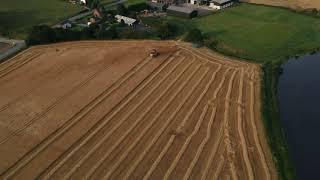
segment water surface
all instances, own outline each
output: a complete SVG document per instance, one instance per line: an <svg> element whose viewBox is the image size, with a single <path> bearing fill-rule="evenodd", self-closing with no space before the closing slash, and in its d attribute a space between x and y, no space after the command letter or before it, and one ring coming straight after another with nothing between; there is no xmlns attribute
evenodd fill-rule
<svg viewBox="0 0 320 180"><path fill-rule="evenodd" d="M287 135L287 139L289 146L289 151L295 167L298 179L307 180L311 180L320 179L320 54L313 55L307 55L297 59L291 59L287 64L283 65L283 73L280 77L278 88L278 93L280 104L281 123Z"/></svg>

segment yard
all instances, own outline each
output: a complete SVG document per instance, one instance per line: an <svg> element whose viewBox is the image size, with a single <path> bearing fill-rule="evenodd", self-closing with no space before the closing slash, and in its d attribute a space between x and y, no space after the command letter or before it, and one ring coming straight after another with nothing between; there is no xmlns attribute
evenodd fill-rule
<svg viewBox="0 0 320 180"><path fill-rule="evenodd" d="M320 19L296 13L284 9L243 3L234 7L226 9L213 15L197 18L191 20L174 17L167 17L167 20L177 25L180 35L189 29L195 27L199 28L208 37L218 40L217 50L227 54L260 62L285 60L288 56L292 56L312 51L316 49L320 48ZM143 21L152 26L160 23L163 19L152 19L148 18Z"/></svg>
<svg viewBox="0 0 320 180"><path fill-rule="evenodd" d="M65 18L83 10L83 8L77 5L72 4L62 0L27 0L29 1L21 0L1 0L0 11L0 34L14 38L24 39L26 37L26 33L29 31L32 26L40 24L47 24L51 25Z"/></svg>

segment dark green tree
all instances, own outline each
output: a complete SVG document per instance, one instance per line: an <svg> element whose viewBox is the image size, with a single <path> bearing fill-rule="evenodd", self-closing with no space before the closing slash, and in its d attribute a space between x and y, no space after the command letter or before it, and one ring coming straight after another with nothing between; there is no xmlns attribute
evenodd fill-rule
<svg viewBox="0 0 320 180"><path fill-rule="evenodd" d="M189 31L187 33L184 38L185 41L194 43L199 44L203 44L204 38L201 31L199 29L195 28L193 29L192 29Z"/></svg>
<svg viewBox="0 0 320 180"><path fill-rule="evenodd" d="M164 21L158 28L159 37L162 39L168 39L174 36L176 32L176 26L173 26L175 25L169 23L166 21Z"/></svg>
<svg viewBox="0 0 320 180"><path fill-rule="evenodd" d="M127 8L122 4L118 4L116 10L116 12L117 14L125 16L129 14L127 13L129 13Z"/></svg>
<svg viewBox="0 0 320 180"><path fill-rule="evenodd" d="M41 25L37 26L34 26L29 34L27 38L27 44L31 45L40 44L44 44L51 43L56 41L56 35L54 30L50 27L46 25Z"/></svg>
<svg viewBox="0 0 320 180"><path fill-rule="evenodd" d="M87 0L87 7L91 9L93 9L100 8L102 5L101 0Z"/></svg>

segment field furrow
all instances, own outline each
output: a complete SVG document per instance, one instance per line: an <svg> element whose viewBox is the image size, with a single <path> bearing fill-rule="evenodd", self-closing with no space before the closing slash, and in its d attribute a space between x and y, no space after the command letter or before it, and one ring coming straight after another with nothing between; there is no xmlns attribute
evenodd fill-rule
<svg viewBox="0 0 320 180"><path fill-rule="evenodd" d="M117 40L113 41L89 41L71 42L34 46L13 57L0 65L0 94L2 98L0 102L0 179L134 179L181 179L185 180L228 179L277 179L277 175L263 130L260 111L261 107L260 66L222 55L205 48L194 48L188 43L172 41L134 40ZM154 48L160 54L151 58L150 53Z"/></svg>
<svg viewBox="0 0 320 180"><path fill-rule="evenodd" d="M77 164L66 174L64 178L67 178L73 174L81 165L84 162L102 145L105 140L109 138L110 135L121 126L122 123L143 103L145 99L147 99L158 86L160 86L163 81L178 67L180 63L178 63L173 67L169 73L165 76L154 86L153 87L151 91L149 91L139 103L135 103L135 107L132 108L126 115L126 116L118 121L117 125L113 126L111 130L106 133L103 138L98 141L88 152L88 153L81 157L81 159L77 161ZM137 94L145 88L145 85L149 85L147 84L154 78L150 78L148 82L147 82L142 86L140 86L138 90L134 93L132 93L130 97L116 110L112 112L112 114L105 119L102 124L98 124L100 125L89 135L84 139L82 139L82 142L75 148L70 152L68 152L68 155L61 161L57 167L61 166L64 162L65 162L78 150L87 142L107 124L117 113L121 111L123 107L129 103L135 96ZM193 63L191 62L181 71L181 76L187 68ZM156 75L152 77L156 77L157 73ZM174 82L171 84L170 85L174 84ZM183 58L182 60L179 62L182 62ZM161 68L159 72L161 72ZM121 137L118 139L122 139ZM47 174L51 174L53 173L49 173ZM179 78L178 76L177 79Z"/></svg>
<svg viewBox="0 0 320 180"><path fill-rule="evenodd" d="M87 114L94 108L97 106L112 93L113 93L138 71L146 65L147 61L142 61L142 62L138 64L129 71L116 82L116 83L109 87L102 93L93 100L86 106L84 107L69 120L58 129L51 134L43 141L33 149L32 149L15 164L2 174L4 175L2 176L8 177L12 176L27 164L52 143L59 138L66 132L71 128L82 118ZM173 57L172 57L168 59L173 59Z"/></svg>
<svg viewBox="0 0 320 180"><path fill-rule="evenodd" d="M0 78L2 78L8 74L18 69L24 65L34 60L35 59L36 59L43 53L36 53L38 54L33 54L29 57L22 61L23 60L18 61L15 63L4 69L0 71Z"/></svg>

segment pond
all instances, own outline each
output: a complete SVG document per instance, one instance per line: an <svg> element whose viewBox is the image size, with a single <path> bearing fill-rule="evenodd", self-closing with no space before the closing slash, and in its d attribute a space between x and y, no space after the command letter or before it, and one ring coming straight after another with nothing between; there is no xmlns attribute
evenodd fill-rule
<svg viewBox="0 0 320 180"><path fill-rule="evenodd" d="M278 88L278 94L280 106L281 123L286 133L289 147L289 152L294 164L298 178L299 179L319 179L320 167L320 54L315 54L313 55L308 55L295 59L291 59L287 64L283 65L283 74L280 76Z"/></svg>

